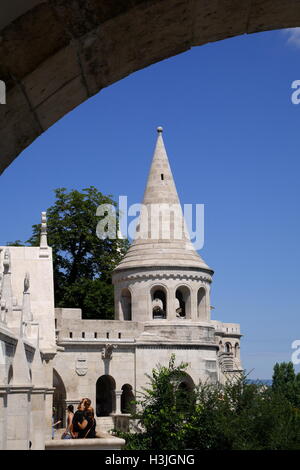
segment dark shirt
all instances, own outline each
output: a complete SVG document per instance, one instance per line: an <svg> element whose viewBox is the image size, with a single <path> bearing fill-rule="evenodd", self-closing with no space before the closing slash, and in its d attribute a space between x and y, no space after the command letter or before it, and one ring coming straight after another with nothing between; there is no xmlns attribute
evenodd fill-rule
<svg viewBox="0 0 300 470"><path fill-rule="evenodd" d="M72 423L73 427L73 431L77 433L79 433L81 430L79 426L78 427L78 423L82 424L84 417L84 412L80 410L77 410L74 415L73 418Z"/></svg>
<svg viewBox="0 0 300 470"><path fill-rule="evenodd" d="M80 425L84 419L88 422L87 426L82 431L79 427L78 436L78 438L95 438L96 436L95 427L96 429L96 422L89 412L84 411L83 413L82 411L82 420L80 416L81 421L80 421Z"/></svg>

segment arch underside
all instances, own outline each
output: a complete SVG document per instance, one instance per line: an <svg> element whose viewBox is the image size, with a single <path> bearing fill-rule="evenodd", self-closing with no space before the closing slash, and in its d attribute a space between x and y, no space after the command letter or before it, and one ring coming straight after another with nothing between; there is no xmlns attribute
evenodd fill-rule
<svg viewBox="0 0 300 470"><path fill-rule="evenodd" d="M53 408L54 422L61 421L57 427L65 427L65 421L66 415L65 417L66 401L66 390L65 385L61 377L57 371L53 368L53 385L54 389L53 400Z"/></svg>
<svg viewBox="0 0 300 470"><path fill-rule="evenodd" d="M0 34L0 79L5 81L7 89L7 105L0 105L0 174L28 146L42 133L67 113L102 89L136 71L157 62L188 50L193 47L239 35L290 27L300 26L300 2L295 0L137 0L113 2L109 0L90 0L86 3L79 0L49 0L38 4L4 28Z"/></svg>
<svg viewBox="0 0 300 470"><path fill-rule="evenodd" d="M115 411L116 407L116 397L115 393L116 385L115 381L113 377L109 375L103 375L97 380L96 387L96 416L108 416Z"/></svg>

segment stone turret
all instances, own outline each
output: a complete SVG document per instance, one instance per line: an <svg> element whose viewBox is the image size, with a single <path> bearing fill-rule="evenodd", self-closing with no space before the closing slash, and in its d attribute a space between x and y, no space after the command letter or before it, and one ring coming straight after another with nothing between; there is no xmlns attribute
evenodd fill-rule
<svg viewBox="0 0 300 470"><path fill-rule="evenodd" d="M7 311L11 314L13 307L13 296L12 292L11 271L11 258L10 251L7 247L4 252L3 266L4 268L2 281L1 296L1 300L5 302Z"/></svg>
<svg viewBox="0 0 300 470"><path fill-rule="evenodd" d="M41 215L41 223L40 242L40 255L39 253L40 258L48 258L49 256L49 248L47 238L47 221L46 212L42 212Z"/></svg>
<svg viewBox="0 0 300 470"><path fill-rule="evenodd" d="M178 320L191 320L195 322L206 322L210 320L209 290L213 271L203 260L193 247L187 231L179 199L162 136L162 128L159 126L156 145L145 191L136 237L124 258L115 269L113 276L113 282L115 286L115 304L116 318L122 320L146 321L163 320L171 321Z"/></svg>

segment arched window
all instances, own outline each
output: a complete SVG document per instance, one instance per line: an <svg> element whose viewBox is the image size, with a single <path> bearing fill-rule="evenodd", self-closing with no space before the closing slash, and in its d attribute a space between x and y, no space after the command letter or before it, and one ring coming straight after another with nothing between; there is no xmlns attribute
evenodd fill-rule
<svg viewBox="0 0 300 470"><path fill-rule="evenodd" d="M176 317L181 318L191 318L191 302L190 297L191 299L189 287L185 286L182 286L176 289L176 301L175 305L176 313Z"/></svg>
<svg viewBox="0 0 300 470"><path fill-rule="evenodd" d="M121 389L122 390L121 401L121 413L132 413L135 411L135 407L134 403L132 403L135 398L132 390L132 386L129 384L124 384Z"/></svg>
<svg viewBox="0 0 300 470"><path fill-rule="evenodd" d="M163 289L162 287L155 287L157 288L152 288L152 292L151 296L152 302L152 313L153 319L165 319L167 314L167 310L166 293Z"/></svg>
<svg viewBox="0 0 300 470"><path fill-rule="evenodd" d="M120 302L122 317L123 320L128 321L132 320L132 305L131 294L129 290L130 289L123 289L121 293Z"/></svg>
<svg viewBox="0 0 300 470"><path fill-rule="evenodd" d="M232 346L230 342L226 342L228 343L225 343L225 352L227 353L231 353L232 351Z"/></svg>
<svg viewBox="0 0 300 470"><path fill-rule="evenodd" d="M183 373L181 378L179 378L179 382L177 386L176 393L176 407L178 411L183 411L189 407L194 401L195 399L195 395L193 392L195 386L193 381L191 377L186 373Z"/></svg>
<svg viewBox="0 0 300 470"><path fill-rule="evenodd" d="M109 375L103 375L96 381L96 414L99 418L99 416L108 416L115 411L116 407L116 399L115 390L116 386L115 381L113 377Z"/></svg>
<svg viewBox="0 0 300 470"><path fill-rule="evenodd" d="M198 319L200 320L205 321L209 318L207 318L206 303L206 291L204 287L201 287L198 291L197 299L198 311Z"/></svg>

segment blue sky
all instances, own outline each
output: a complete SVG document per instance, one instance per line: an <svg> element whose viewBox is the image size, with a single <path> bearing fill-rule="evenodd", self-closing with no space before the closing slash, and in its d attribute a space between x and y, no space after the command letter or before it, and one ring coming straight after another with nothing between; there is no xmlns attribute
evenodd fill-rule
<svg viewBox="0 0 300 470"><path fill-rule="evenodd" d="M177 187L182 203L205 203L205 244L200 254L215 271L212 293L213 318L223 321L240 323L244 335L241 352L244 367L251 372L250 378L271 378L274 362L291 360L291 341L300 338L299 303L300 230L299 213L299 155L300 107L291 103L291 83L300 78L299 64L300 50L297 32L276 31L239 37L203 46L146 68L105 89L59 121L32 144L0 177L1 220L0 245L15 239L25 240L31 235L31 224L39 222L40 213L54 202L53 189L59 187L82 189L93 184L105 194L128 195L130 204L141 201L155 143L157 125L164 126L164 139Z"/></svg>

